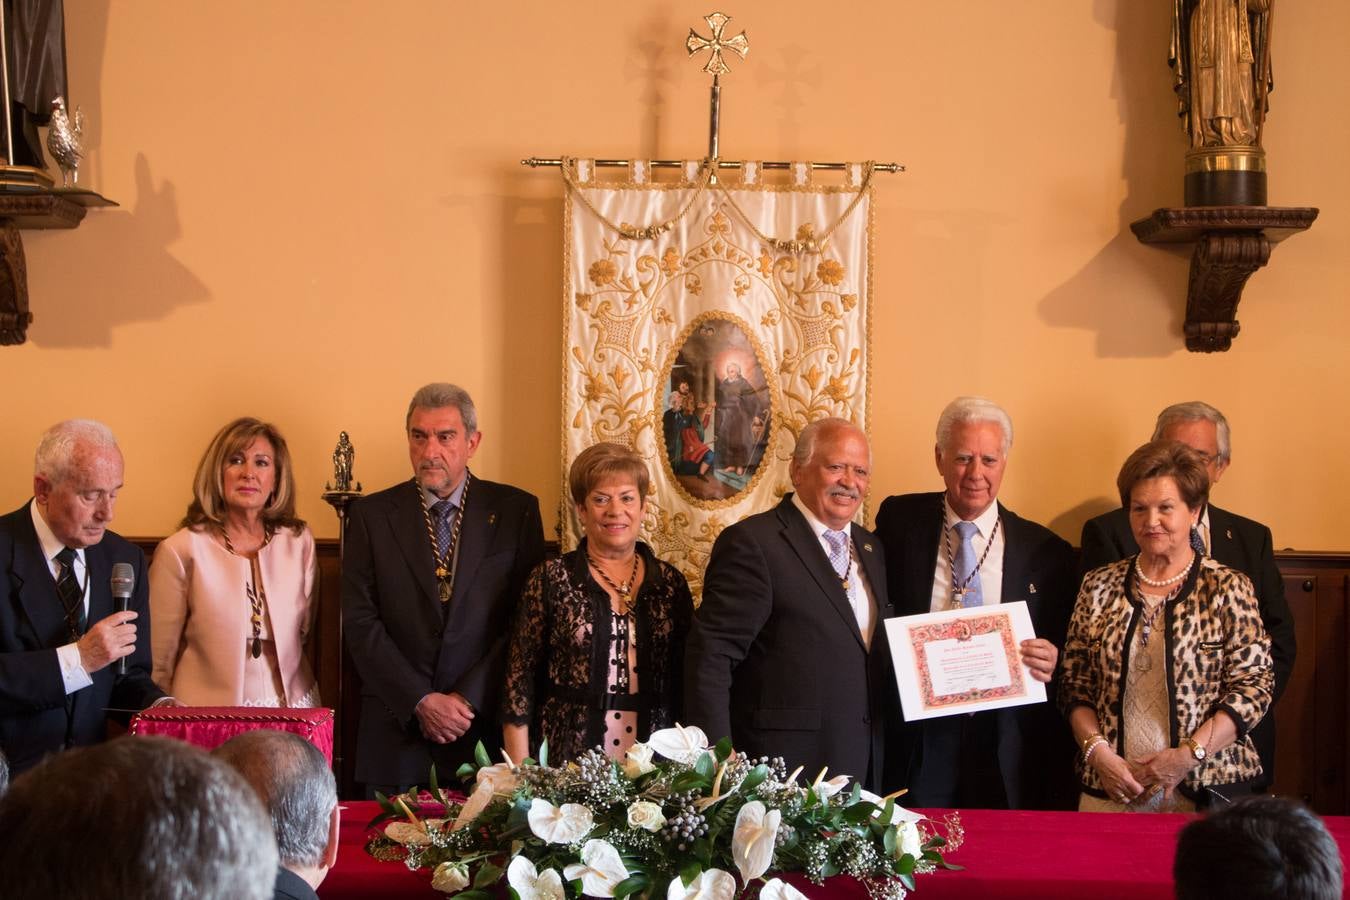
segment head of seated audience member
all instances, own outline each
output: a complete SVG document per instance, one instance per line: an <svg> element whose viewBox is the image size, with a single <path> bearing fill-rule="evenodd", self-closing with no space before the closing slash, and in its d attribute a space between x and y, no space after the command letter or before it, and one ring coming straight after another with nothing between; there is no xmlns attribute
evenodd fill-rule
<svg viewBox="0 0 1350 900"><path fill-rule="evenodd" d="M1337 844L1317 815L1289 799L1258 795L1226 806L1186 826L1179 836L1173 871L1177 900L1331 900L1342 897L1342 864Z"/></svg>
<svg viewBox="0 0 1350 900"><path fill-rule="evenodd" d="M232 768L187 744L170 738L124 737L100 745L58 753L16 779L0 802L0 874L5 900L101 900L105 898L165 898L203 900L268 900L272 895L278 857L268 820L254 792Z"/></svg>
<svg viewBox="0 0 1350 900"><path fill-rule="evenodd" d="M238 771L256 792L270 816L281 864L316 889L336 860L339 835L339 813L335 779L323 755L314 745L295 734L273 730L259 729L239 734L216 749L212 754Z"/></svg>

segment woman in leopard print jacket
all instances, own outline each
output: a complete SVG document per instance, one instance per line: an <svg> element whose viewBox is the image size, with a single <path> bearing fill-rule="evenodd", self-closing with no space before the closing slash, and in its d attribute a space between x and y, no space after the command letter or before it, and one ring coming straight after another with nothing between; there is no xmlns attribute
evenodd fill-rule
<svg viewBox="0 0 1350 900"><path fill-rule="evenodd" d="M1081 748L1077 763L1083 789L1079 809L1098 811L1188 811L1205 805L1208 788L1247 782L1261 772L1258 757L1247 733L1264 715L1271 702L1273 681L1269 638L1264 628L1249 578L1192 550L1191 531L1207 499L1208 475L1198 453L1178 442L1156 441L1137 449L1123 465L1117 484L1141 553L1095 570L1084 578L1071 620L1063 657L1059 697Z"/></svg>

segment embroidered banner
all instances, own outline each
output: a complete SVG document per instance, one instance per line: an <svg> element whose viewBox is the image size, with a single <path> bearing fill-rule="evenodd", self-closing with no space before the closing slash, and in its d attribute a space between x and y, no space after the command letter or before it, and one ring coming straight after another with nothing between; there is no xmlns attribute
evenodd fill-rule
<svg viewBox="0 0 1350 900"><path fill-rule="evenodd" d="M680 567L698 597L710 548L723 527L776 504L791 487L787 471L792 449L805 423L826 416L840 416L867 429L871 278L871 190L865 166L848 166L845 185L811 185L809 166L799 166L790 185L760 185L758 165L735 184L711 183L697 162L687 165L682 183L649 183L641 166L637 181L596 184L593 165L577 160L564 169L569 184L564 209L563 485L572 459L584 448L602 440L633 446L647 461L652 478L643 534L658 556ZM565 488L562 548L575 548L581 533Z"/></svg>

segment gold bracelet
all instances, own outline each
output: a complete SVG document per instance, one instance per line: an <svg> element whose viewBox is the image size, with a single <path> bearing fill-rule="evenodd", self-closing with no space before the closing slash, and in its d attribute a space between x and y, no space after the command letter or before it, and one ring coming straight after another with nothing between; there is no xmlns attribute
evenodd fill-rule
<svg viewBox="0 0 1350 900"><path fill-rule="evenodd" d="M1080 749L1085 752L1090 743L1095 739L1099 738L1105 740L1104 736L1099 730L1089 735L1081 742Z"/></svg>

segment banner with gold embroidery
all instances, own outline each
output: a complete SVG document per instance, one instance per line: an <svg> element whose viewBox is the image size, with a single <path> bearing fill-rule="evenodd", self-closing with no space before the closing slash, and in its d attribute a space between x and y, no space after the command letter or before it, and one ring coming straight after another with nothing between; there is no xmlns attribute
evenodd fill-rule
<svg viewBox="0 0 1350 900"><path fill-rule="evenodd" d="M596 182L588 161L567 161L566 166L562 476L579 451L601 440L633 446L647 461L652 478L643 535L659 556L682 569L697 597L713 542L723 527L776 504L790 488L788 465L797 436L809 420L836 415L867 429L872 231L870 167L849 165L843 184L815 185L808 165L794 165L793 184L760 185L758 168L748 163L739 180L711 183L706 167L690 162L680 183L652 184L645 166L634 164L625 183ZM565 487L562 548L574 548L582 535Z"/></svg>

